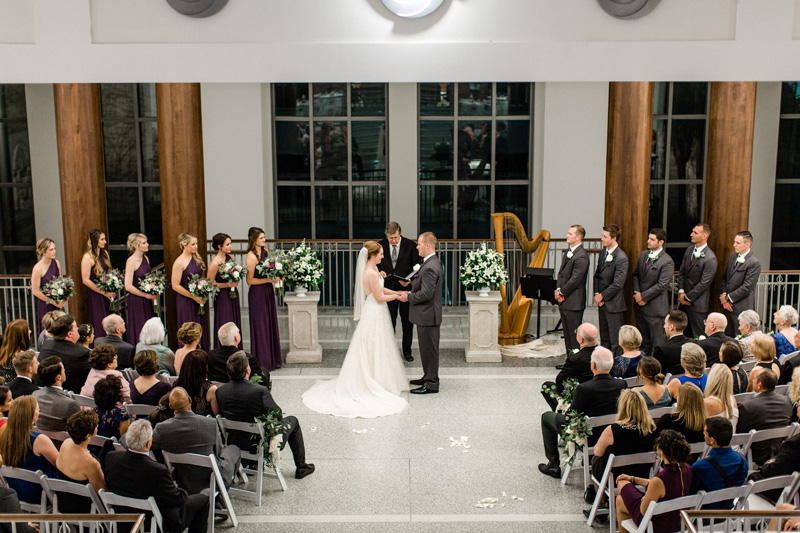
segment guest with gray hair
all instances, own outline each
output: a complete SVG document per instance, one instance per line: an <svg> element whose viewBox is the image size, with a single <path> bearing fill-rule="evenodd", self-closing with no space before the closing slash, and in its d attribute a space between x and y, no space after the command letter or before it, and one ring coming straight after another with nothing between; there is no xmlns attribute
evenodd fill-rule
<svg viewBox="0 0 800 533"><path fill-rule="evenodd" d="M741 347L743 356L742 362L755 361L755 356L750 349L750 347L756 334L760 332L761 320L758 314L753 310L746 310L738 315L738 328L742 336L736 338Z"/></svg>
<svg viewBox="0 0 800 533"><path fill-rule="evenodd" d="M271 390L271 382L269 373L264 371L259 364L256 358L250 354L238 348L242 341L240 331L237 325L233 322L229 322L222 325L218 331L218 337L220 344L216 349L212 350L208 353L209 360L208 369L208 380L216 382L226 383L230 380L227 371L227 364L229 357L235 353L242 353L247 357L249 364L251 376L258 376L262 379L261 383L266 386Z"/></svg>
<svg viewBox="0 0 800 533"><path fill-rule="evenodd" d="M562 369L556 377L555 382L545 382L545 386L555 386L556 392L560 394L563 390L564 384L567 380L574 378L580 383L588 381L592 379L592 372L590 364L591 355L598 343L598 331L597 327L590 323L583 323L577 329L575 333L576 341L580 348L577 352L568 355ZM554 412L556 408L557 401L548 394L543 392L543 396Z"/></svg>
<svg viewBox="0 0 800 533"><path fill-rule="evenodd" d="M798 311L789 305L782 305L779 310L775 312L773 319L776 331L772 336L775 341L777 357L797 351L798 347L793 343L798 331L794 326L798 321Z"/></svg>
<svg viewBox="0 0 800 533"><path fill-rule="evenodd" d="M164 326L159 317L153 317L146 321L139 335L139 341L136 346L136 353L146 350L152 350L157 353L159 360L159 371L167 372L171 375L176 375L174 364L175 355L170 348L164 345L163 342L166 334Z"/></svg>
<svg viewBox="0 0 800 533"><path fill-rule="evenodd" d="M95 338L94 346L98 346L104 344L109 344L116 348L118 368L123 369L132 367L135 350L134 346L124 341L122 337L126 330L125 323L121 316L115 314L111 314L102 319L102 326L107 336Z"/></svg>
<svg viewBox="0 0 800 533"><path fill-rule="evenodd" d="M706 338L700 340L696 343L703 349L706 354L706 366L710 367L719 362L719 350L723 343L727 341L736 341L725 333L727 325L727 319L725 315L721 313L714 312L709 314L704 322Z"/></svg>

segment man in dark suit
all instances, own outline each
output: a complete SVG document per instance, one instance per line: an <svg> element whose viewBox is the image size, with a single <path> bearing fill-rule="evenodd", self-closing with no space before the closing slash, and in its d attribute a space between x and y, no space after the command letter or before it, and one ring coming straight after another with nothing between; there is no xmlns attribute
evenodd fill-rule
<svg viewBox="0 0 800 533"><path fill-rule="evenodd" d="M38 375L44 386L32 394L37 399L39 410L39 416L36 424L40 429L55 431L65 431L67 418L80 411L81 407L73 397L72 392L63 390L63 384L66 378L64 367L60 359L56 356L51 356L41 362L38 369Z"/></svg>
<svg viewBox="0 0 800 533"><path fill-rule="evenodd" d="M741 231L735 236L733 245L734 251L729 257L726 263L726 267L722 277L720 289L720 301L723 306L725 315L728 321L726 335L735 336L735 327L738 323L738 317L741 312L755 309L755 293L758 279L761 272L761 264L750 249L753 241L752 234L748 231Z"/></svg>
<svg viewBox="0 0 800 533"><path fill-rule="evenodd" d="M59 356L66 372L66 380L63 385L66 390L78 393L85 382L91 368L89 362L89 349L76 344L79 337L77 323L72 315L65 315L55 319L51 331L55 342L45 344L38 356L39 363L50 356Z"/></svg>
<svg viewBox="0 0 800 533"><path fill-rule="evenodd" d="M148 454L152 444L152 427L146 419L133 421L125 435L128 450L112 452L105 456L104 467L105 480L110 491L121 496L143 499L153 496L162 516L165 531L170 533L182 531L188 527L190 533L206 533L208 520L208 504L209 498L207 494L196 494L188 495L186 491L178 486L166 467L152 459Z"/></svg>
<svg viewBox="0 0 800 533"><path fill-rule="evenodd" d="M800 366L800 354L799 354L785 360L785 361L781 369L779 381L779 385L787 384L792 381L794 370ZM794 341L796 347L800 341L800 329L795 336Z"/></svg>
<svg viewBox="0 0 800 533"><path fill-rule="evenodd" d="M693 340L684 335L684 331L687 326L688 320L687 316L683 311L677 310L672 310L667 315L664 321L664 329L667 340L662 344L655 346L653 350L653 357L657 359L661 364L663 374L670 373L674 375L682 374L685 372L681 364L681 349L684 344L694 342Z"/></svg>
<svg viewBox="0 0 800 533"><path fill-rule="evenodd" d="M400 225L396 222L390 222L386 225L385 232L386 238L378 242L383 248L384 257L378 267L381 274L385 279L385 288L397 291L406 290L410 282L405 282L392 276L392 274L404 277L411 273L415 265L419 264L420 257L414 242L402 236ZM402 329L402 350L404 358L408 361L413 361L411 348L413 336L413 324L409 318L409 303L398 300L394 300L387 303L392 320L393 330L396 326L396 321L399 310Z"/></svg>
<svg viewBox="0 0 800 533"><path fill-rule="evenodd" d="M13 356L12 361L17 377L8 384L13 400L22 396L31 394L39 388L33 381L34 377L38 370L39 363L34 350L25 350Z"/></svg>
<svg viewBox="0 0 800 533"><path fill-rule="evenodd" d="M618 239L621 233L619 226L612 224L603 227L601 238L604 250L601 254L594 277L594 301L598 305L601 345L616 354L619 350L619 331L624 322L624 313L628 310L623 290L628 270L628 258L624 251L618 246Z"/></svg>
<svg viewBox="0 0 800 533"><path fill-rule="evenodd" d="M249 354L238 348L241 342L241 335L238 326L232 322L228 322L220 327L218 331L218 336L220 343L219 347L210 351L208 354L209 361L208 368L208 380L226 383L229 381L227 370L227 362L230 356L238 352L244 353L248 359L251 375L261 377L264 385L271 390L271 382L269 373L264 374L256 358Z"/></svg>
<svg viewBox="0 0 800 533"><path fill-rule="evenodd" d="M727 341L735 341L735 339L730 337L725 334L727 323L726 317L721 313L710 313L705 321L705 339L701 339L696 343L703 349L706 354L706 366L710 367L720 362L719 353L722 344Z"/></svg>
<svg viewBox="0 0 800 533"><path fill-rule="evenodd" d="M703 329L703 322L710 310L710 290L717 268L717 257L707 244L712 229L708 224L702 223L695 226L691 233L690 238L693 245L687 248L681 263L679 270L678 284L680 309L686 313L689 321L686 333L688 337L696 337Z"/></svg>
<svg viewBox="0 0 800 533"><path fill-rule="evenodd" d="M15 490L0 484L0 514L12 514L23 515L19 499ZM39 528L30 522L17 522L15 531L18 533L39 533ZM0 522L0 533L13 533L12 524L9 522Z"/></svg>
<svg viewBox="0 0 800 533"><path fill-rule="evenodd" d="M751 475L749 479L758 480L784 475L791 475L795 472L800 471L800 432L782 442L776 456L763 464L759 470ZM800 407L798 411L800 414Z"/></svg>
<svg viewBox="0 0 800 533"><path fill-rule="evenodd" d="M565 251L557 277L557 287L555 291L555 298L558 303L567 355L572 350L580 348L574 335L577 328L581 324L586 303L586 284L589 266L589 259L588 254L582 246L582 242L585 237L585 229L579 225L573 225L567 230L566 241L570 247Z"/></svg>
<svg viewBox="0 0 800 533"><path fill-rule="evenodd" d="M270 411L274 411L282 422L282 432L285 440L280 444L283 450L287 441L292 451L296 468L295 478L301 479L312 473L315 469L314 465L305 462L305 450L302 432L298 419L292 416L283 417L280 407L276 404L267 388L249 382L250 370L247 358L243 353L233 354L228 360L227 365L230 381L220 386L215 393L220 412L223 417L234 421L253 422L255 418ZM244 450L254 450L255 445L248 434L231 432L228 439L228 444L233 444Z"/></svg>
<svg viewBox="0 0 800 533"><path fill-rule="evenodd" d="M104 344L110 344L117 350L117 369L133 368L133 358L135 354L135 347L123 340L122 336L126 331L126 327L123 319L118 315L112 314L105 317L102 322L102 326L106 334L105 337L96 338L94 342L94 346L98 346Z"/></svg>
<svg viewBox="0 0 800 533"><path fill-rule="evenodd" d="M613 355L608 349L601 347L596 347L591 355L591 370L593 375L592 379L581 384L575 389L570 409L589 417L600 416L614 413L617 409L617 400L622 390L628 387L624 380L612 378L609 373L613 365ZM561 431L566 425L566 419L564 414L549 411L542 414L541 422L545 452L548 462L537 465L542 474L557 478L561 477L560 461L557 440Z"/></svg>
<svg viewBox="0 0 800 533"><path fill-rule="evenodd" d="M579 326L576 335L576 342L580 348L578 352L568 355L562 369L556 377L556 382L544 382L546 386L556 385L556 390L560 395L563 390L564 384L568 379L576 378L580 384L591 380L594 374L592 370L591 361L592 354L597 346L597 337L598 333L596 327L590 323L584 323ZM558 402L543 392L543 397L554 412Z"/></svg>
<svg viewBox="0 0 800 533"><path fill-rule="evenodd" d="M674 276L674 263L672 259L663 248L666 238L666 232L660 228L654 228L649 231L647 249L640 254L635 268L632 275L632 284L634 293L636 325L642 334L643 340L641 351L648 355L652 355L654 346L665 343L665 334L662 321L669 311L668 287Z"/></svg>
<svg viewBox="0 0 800 533"><path fill-rule="evenodd" d="M751 400L739 402L739 417L737 427L737 433L746 433L753 429L759 430L787 427L791 419L792 405L791 401L786 395L774 392L777 384L777 376L772 370L759 367L754 367L753 372L753 389L757 394ZM754 443L751 448L754 463L761 466L776 453L781 443L781 439L777 439Z"/></svg>

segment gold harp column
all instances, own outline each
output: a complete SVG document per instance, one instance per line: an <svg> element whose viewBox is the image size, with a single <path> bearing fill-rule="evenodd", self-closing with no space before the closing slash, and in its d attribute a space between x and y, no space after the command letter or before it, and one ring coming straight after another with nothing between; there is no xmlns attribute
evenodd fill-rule
<svg viewBox="0 0 800 533"><path fill-rule="evenodd" d="M711 294L712 306L717 310L721 309L718 296L721 278L728 257L733 251L732 243L736 233L748 229L756 96L757 82L712 82L711 87L709 109L708 138L705 201L704 206L705 220L713 229L708 243L717 256L719 263Z"/></svg>
<svg viewBox="0 0 800 533"><path fill-rule="evenodd" d="M172 291L170 281L172 265L181 252L178 242L178 236L185 232L197 235L199 243L198 252L207 262L206 224L200 86L196 83L157 83L156 87L159 145L159 154L164 260L167 279L167 327L172 348L177 346L176 333L178 328L175 301L176 294ZM201 325L208 334L208 339L216 337L208 328L208 313L202 317Z"/></svg>
<svg viewBox="0 0 800 533"><path fill-rule="evenodd" d="M654 86L652 82L610 82L609 88L605 215L605 224L617 224L622 229L619 244L629 257L630 265L625 285L625 291L628 308L626 323L632 323L634 302L632 298L631 275L639 254L645 248L648 234L650 179L652 144L652 115Z"/></svg>
<svg viewBox="0 0 800 533"><path fill-rule="evenodd" d="M62 274L71 276L75 282L75 296L69 300L69 310L79 323L88 322L88 289L82 284L80 265L89 231L98 228L107 233L107 217L99 88L99 84L54 84L54 92L61 199L65 262L62 266ZM108 236L117 242L125 236Z"/></svg>

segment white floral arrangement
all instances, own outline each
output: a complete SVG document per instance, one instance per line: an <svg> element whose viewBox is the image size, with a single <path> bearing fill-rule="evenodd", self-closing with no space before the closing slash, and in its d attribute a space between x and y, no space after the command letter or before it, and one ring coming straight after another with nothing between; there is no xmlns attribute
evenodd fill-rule
<svg viewBox="0 0 800 533"><path fill-rule="evenodd" d="M160 271L152 271L138 281L138 289L149 295L159 296L164 293L166 286L166 281L164 273ZM159 310L158 297L153 302L155 315L159 315Z"/></svg>
<svg viewBox="0 0 800 533"><path fill-rule="evenodd" d="M504 265L502 254L488 248L484 241L478 250L467 253L465 262L460 269L460 282L467 288L477 289L483 287L495 287L508 282L508 275Z"/></svg>
<svg viewBox="0 0 800 533"><path fill-rule="evenodd" d="M317 288L326 278L323 268L322 262L317 253L311 250L304 240L300 244L296 246L287 253L288 265L286 280L291 286L296 287Z"/></svg>
<svg viewBox="0 0 800 533"><path fill-rule="evenodd" d="M281 250L276 250L268 253L267 257L256 265L256 271L261 275L265 277L274 279L273 286L276 296L282 295L283 283L282 278L286 277L288 270L288 261L287 254Z"/></svg>
<svg viewBox="0 0 800 533"><path fill-rule="evenodd" d="M189 280L188 285L188 290L191 295L207 301L215 296L219 292L219 288L214 285L209 279L203 277L198 274L194 274ZM199 315L205 315L204 304L200 304Z"/></svg>
<svg viewBox="0 0 800 533"><path fill-rule="evenodd" d="M72 296L74 295L74 282L71 277L60 276L50 280L41 288L41 292L49 299L58 304L65 302Z"/></svg>
<svg viewBox="0 0 800 533"><path fill-rule="evenodd" d="M111 292L116 293L124 288L124 277L119 269L108 269L99 275L95 282L95 284L100 291L105 292ZM110 311L116 311L115 298L112 297L109 308Z"/></svg>
<svg viewBox="0 0 800 533"><path fill-rule="evenodd" d="M230 260L221 264L218 271L221 278L226 282L238 283L247 276L248 270L245 266L239 264L232 260ZM230 290L229 296L232 300L237 298L237 290Z"/></svg>

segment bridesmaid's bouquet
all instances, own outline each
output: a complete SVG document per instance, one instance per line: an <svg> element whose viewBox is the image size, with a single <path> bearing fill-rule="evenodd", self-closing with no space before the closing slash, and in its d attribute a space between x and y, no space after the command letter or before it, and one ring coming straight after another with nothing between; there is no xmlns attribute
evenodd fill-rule
<svg viewBox="0 0 800 533"><path fill-rule="evenodd" d="M48 298L57 304L67 301L70 297L74 295L74 282L71 277L60 276L50 280L41 288L41 292Z"/></svg>
<svg viewBox="0 0 800 533"><path fill-rule="evenodd" d="M465 264L460 268L460 281L466 288L496 287L501 284L506 284L508 281L508 275L503 263L503 256L494 250L488 249L484 241L478 250L467 253Z"/></svg>
<svg viewBox="0 0 800 533"><path fill-rule="evenodd" d="M246 276L248 272L247 268L239 264L232 260L220 264L219 271L218 271L221 278L226 282L238 283ZM237 293L234 289L229 292L229 296L232 300L237 298Z"/></svg>
<svg viewBox="0 0 800 533"><path fill-rule="evenodd" d="M275 250L268 255L264 260L259 262L256 267L257 272L264 277L276 279L273 283L273 286L276 296L282 295L283 283L282 278L287 275L288 259L286 253L281 250Z"/></svg>
<svg viewBox="0 0 800 533"><path fill-rule="evenodd" d="M116 311L115 298L118 291L124 288L124 277L119 269L108 269L99 275L95 282L95 284L100 291L105 292L112 292L116 295L110 299L109 311Z"/></svg>
<svg viewBox="0 0 800 533"><path fill-rule="evenodd" d="M188 285L188 290L192 296L199 297L204 300L212 299L219 291L219 288L214 285L209 279L203 277L198 274L194 274L189 280ZM200 304L198 315L205 315L204 304Z"/></svg>
<svg viewBox="0 0 800 533"><path fill-rule="evenodd" d="M316 289L326 278L323 269L323 264L319 257L317 252L312 251L306 243L304 238L301 244L296 246L288 252L289 265L288 272L286 276L287 281L294 287L298 286Z"/></svg>
<svg viewBox="0 0 800 533"><path fill-rule="evenodd" d="M138 281L138 289L149 295L159 296L164 293L166 286L166 281L164 273L159 271L152 271ZM159 315L159 310L158 297L153 302L155 315Z"/></svg>

